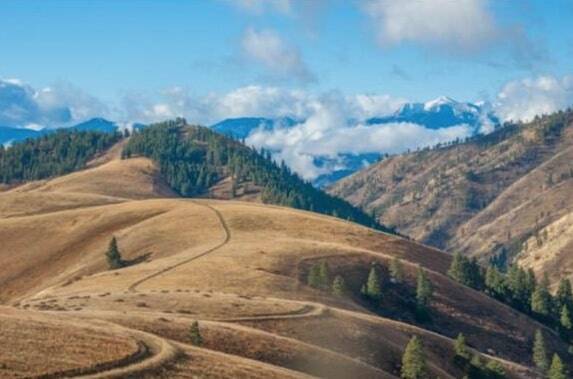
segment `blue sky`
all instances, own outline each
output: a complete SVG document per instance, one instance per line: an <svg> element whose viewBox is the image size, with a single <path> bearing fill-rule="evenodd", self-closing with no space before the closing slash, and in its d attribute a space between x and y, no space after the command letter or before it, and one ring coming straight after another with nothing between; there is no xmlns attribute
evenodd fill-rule
<svg viewBox="0 0 573 379"><path fill-rule="evenodd" d="M410 36L384 44L377 40L385 18L372 16L367 9L369 1L203 0L180 1L172 0L35 0L18 1L4 0L0 5L3 23L0 39L5 52L0 63L0 76L18 78L36 87L47 86L59 81L68 82L106 101L116 100L129 91L157 91L174 86L184 86L197 96L211 92L227 92L239 87L255 84L304 89L311 92L338 90L344 93L380 93L422 101L444 94L462 100L473 100L494 97L505 82L523 77L548 74L560 76L570 73L573 60L573 28L569 25L573 12L573 4L570 0L530 1L517 0L465 1L476 4L491 18L490 27L498 29L490 36L476 36L456 45L456 28L442 30L442 40L424 40L413 30ZM248 55L240 45L247 30L271 32L297 54L311 77L299 78L291 72L278 73L271 67ZM471 22L479 21L480 14L470 17ZM522 53L515 46L523 43ZM477 27L476 34L484 33Z"/></svg>

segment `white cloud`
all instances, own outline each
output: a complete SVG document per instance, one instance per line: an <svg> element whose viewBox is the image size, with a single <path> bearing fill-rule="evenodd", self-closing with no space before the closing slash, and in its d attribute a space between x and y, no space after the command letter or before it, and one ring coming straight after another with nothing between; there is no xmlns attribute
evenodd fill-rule
<svg viewBox="0 0 573 379"><path fill-rule="evenodd" d="M270 74L282 79L287 79L294 78L302 82L312 82L317 80L314 75L308 68L302 58L299 50L294 46L287 43L274 31L269 29L259 30L252 28L247 28L244 34L241 43L242 53L249 59L260 64L267 69Z"/></svg>
<svg viewBox="0 0 573 379"><path fill-rule="evenodd" d="M284 128L273 130L257 130L248 137L247 144L266 148L277 152L276 157L284 161L304 178L310 180L328 172L329 168L319 167L314 162L315 157L323 156L335 159L339 154L386 153L398 153L406 150L452 140L469 136L472 132L468 126L462 125L436 130L431 130L419 125L408 123L401 123L377 125L365 125L361 123L347 122L348 116L338 103L316 102L312 113L306 121L291 128Z"/></svg>
<svg viewBox="0 0 573 379"><path fill-rule="evenodd" d="M569 107L573 105L573 75L568 75L561 78L550 76L542 76L512 81L505 84L498 95L495 107L496 113L505 121L531 121L536 115L547 114Z"/></svg>
<svg viewBox="0 0 573 379"><path fill-rule="evenodd" d="M44 127L56 127L63 126L97 116L104 116L109 113L107 106L93 97L66 83L60 83L53 86L37 90L21 81L16 79L0 80L0 126L23 127L38 129Z"/></svg>
<svg viewBox="0 0 573 379"><path fill-rule="evenodd" d="M483 0L419 0L415 1L393 0L364 0L363 9L372 20L376 29L378 41L383 46L398 44L404 42L411 42L467 51L479 49L489 42L499 32L487 7L489 1Z"/></svg>

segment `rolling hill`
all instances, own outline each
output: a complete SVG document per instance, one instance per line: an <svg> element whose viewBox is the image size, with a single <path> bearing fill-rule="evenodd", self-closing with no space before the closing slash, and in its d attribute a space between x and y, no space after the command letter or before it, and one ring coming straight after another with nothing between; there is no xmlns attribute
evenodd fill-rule
<svg viewBox="0 0 573 379"><path fill-rule="evenodd" d="M417 240L453 252L460 252L478 257L484 260L491 258L507 263L516 257L539 274L548 273L555 283L559 277L573 278L573 256L570 249L571 233L567 228L572 210L573 175L573 112L569 111L541 117L528 124L507 125L488 135L475 137L465 142L395 156L341 181L328 191L369 212L375 213L380 221Z"/></svg>
<svg viewBox="0 0 573 379"><path fill-rule="evenodd" d="M145 154L134 154L152 141L142 136L121 141L86 164L84 169L58 177L25 183L0 193L0 268L0 334L4 342L0 348L0 375L4 377L59 377L220 378L235 377L264 378L398 378L403 350L413 335L422 341L432 377L461 378L466 370L455 357L453 339L462 331L472 352L485 362L496 362L508 378L539 378L531 367L531 346L535 330L543 330L549 351L568 357L567 346L554 331L486 295L455 282L446 275L452 257L433 248L328 215L252 201L182 198L154 149ZM430 280L434 292L427 306L429 318L419 319L414 308L419 271ZM328 268L328 285L336 275L344 279L347 289L340 295L325 287L312 287L307 280L317 265ZM170 124L167 129L177 127L176 139L190 141L205 152L213 136L197 128ZM360 289L374 266L381 276L382 299L366 300ZM123 268L110 270L105 255L112 237L116 237ZM399 257L404 270L400 282L390 279L389 266ZM492 370L482 368L482 373L497 378ZM196 320L201 339L192 330ZM164 136L165 129L148 129ZM218 171L228 165L216 165Z"/></svg>

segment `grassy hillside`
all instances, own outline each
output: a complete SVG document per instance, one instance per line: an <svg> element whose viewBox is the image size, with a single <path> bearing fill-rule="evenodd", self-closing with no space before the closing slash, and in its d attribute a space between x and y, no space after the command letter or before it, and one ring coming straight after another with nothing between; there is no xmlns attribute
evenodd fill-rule
<svg viewBox="0 0 573 379"><path fill-rule="evenodd" d="M392 157L370 167L336 184L329 192L345 199L369 212L374 212L382 223L396 227L398 231L431 245L451 251L457 251L482 257L497 256L508 262L524 249L524 242L544 228L572 211L573 177L573 111L567 111L539 118L528 124L508 125L488 135L476 137L468 141ZM555 278L564 273L551 273Z"/></svg>
<svg viewBox="0 0 573 379"><path fill-rule="evenodd" d="M240 185L243 192L258 192L263 203L281 205L331 215L368 226L388 231L369 216L345 201L327 194L317 189L294 173L283 163L279 165L271 159L270 153L249 148L239 142L200 126L188 126L184 120L179 120L153 125L133 135L124 149L123 157L144 156L152 159L159 164L161 173L171 187L179 194L185 197L210 196L210 190L218 183L226 181L231 187L231 198L236 197Z"/></svg>
<svg viewBox="0 0 573 379"><path fill-rule="evenodd" d="M402 352L413 335L422 339L431 377L461 378L469 367L455 356L453 338L463 332L474 355L479 355L483 366L497 362L509 378L539 378L532 370L531 351L534 331L543 330L548 351L567 359L567 346L556 334L522 314L449 278L446 273L452 261L449 255L400 238L331 217L289 208L245 202L164 198L160 175L152 161L140 157L121 160L111 158L98 166L47 181L0 193L0 238L3 242L0 259L0 300L14 307L0 309L0 331L6 346L18 346L19 355L0 354L1 373L11 375L20 372L27 375L73 369L99 372L104 377L182 378L211 377L299 378L313 376L333 378L397 378L400 374ZM426 305L430 318L416 318L416 296L420 269L424 272L434 290ZM125 268L110 270L105 255L111 237L115 235ZM373 267L377 268L382 298L369 298L360 293ZM327 267L326 286L315 287L308 281L316 265ZM41 344L25 343L44 321L43 335L60 337L43 339ZM392 279L390 268L398 257L403 268L400 281ZM344 293L333 293L331 285L338 275L347 284ZM24 371L19 356L37 357L47 350L63 352L29 360ZM202 341L200 345L190 331L193 320L198 320ZM81 361L61 361L61 355L72 357L81 349ZM107 340L115 349L98 349ZM490 369L481 368L482 374L494 377ZM66 350L62 350L62 337L66 340Z"/></svg>

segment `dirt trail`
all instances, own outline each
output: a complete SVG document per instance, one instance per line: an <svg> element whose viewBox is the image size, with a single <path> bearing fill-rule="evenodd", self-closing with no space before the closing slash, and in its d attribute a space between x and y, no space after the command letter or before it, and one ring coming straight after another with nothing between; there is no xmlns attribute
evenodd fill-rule
<svg viewBox="0 0 573 379"><path fill-rule="evenodd" d="M221 212L212 206L198 201L190 200L193 203L200 206L206 207L213 211L217 217L224 232L224 238L222 242L211 248L199 254L184 260L168 267L162 269L156 272L138 280L129 286L128 289L131 292L137 292L137 287L145 282L161 275L183 265L205 256L219 249L228 243L231 238L231 232Z"/></svg>

